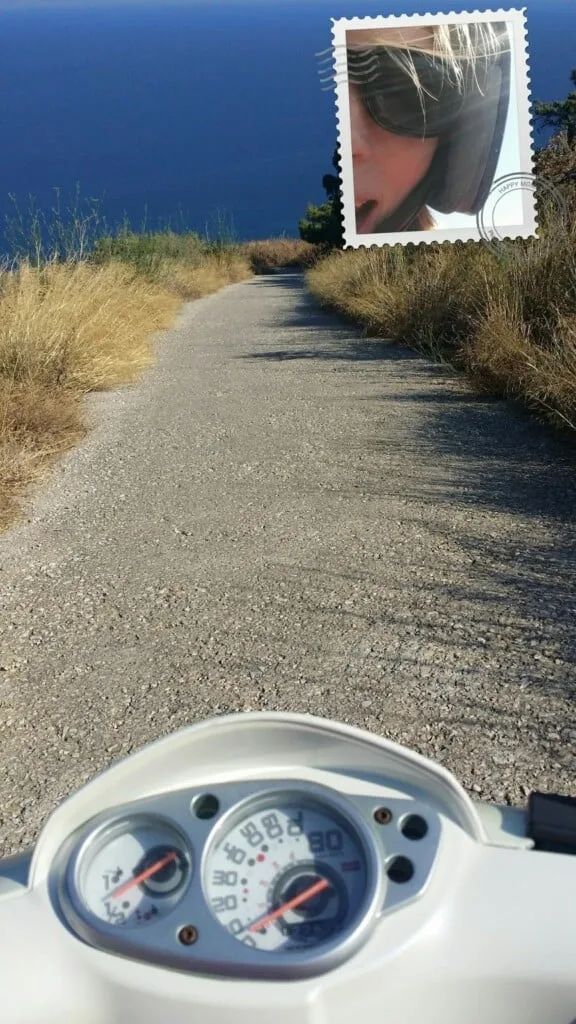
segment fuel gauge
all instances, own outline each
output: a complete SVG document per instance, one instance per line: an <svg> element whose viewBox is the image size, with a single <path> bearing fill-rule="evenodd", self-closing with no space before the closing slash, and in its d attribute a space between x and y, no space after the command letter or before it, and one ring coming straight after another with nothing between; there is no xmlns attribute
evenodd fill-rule
<svg viewBox="0 0 576 1024"><path fill-rule="evenodd" d="M151 818L134 818L123 820L100 830L83 843L69 865L67 876L68 895L77 910L111 926L124 927L142 926L166 916L174 910L185 893L192 874L192 857L186 842L176 829L160 820Z"/></svg>

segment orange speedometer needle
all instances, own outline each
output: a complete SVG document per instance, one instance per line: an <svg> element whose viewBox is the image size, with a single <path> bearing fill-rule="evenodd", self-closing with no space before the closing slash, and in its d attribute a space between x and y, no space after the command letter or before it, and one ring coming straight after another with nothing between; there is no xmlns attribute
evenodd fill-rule
<svg viewBox="0 0 576 1024"><path fill-rule="evenodd" d="M280 917L289 910L294 908L301 904L325 889L330 885L327 879L321 879L291 900L284 903L276 910L267 915L249 927L248 931L252 932L260 930Z"/></svg>
<svg viewBox="0 0 576 1024"><path fill-rule="evenodd" d="M110 893L106 894L105 899L119 898L131 889L153 875L169 863L177 859L175 852L171 852L135 877L129 880L118 888Z"/></svg>

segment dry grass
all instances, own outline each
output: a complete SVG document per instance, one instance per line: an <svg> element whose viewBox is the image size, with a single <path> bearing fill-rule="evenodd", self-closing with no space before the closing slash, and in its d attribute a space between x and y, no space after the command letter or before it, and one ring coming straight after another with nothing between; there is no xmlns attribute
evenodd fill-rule
<svg viewBox="0 0 576 1024"><path fill-rule="evenodd" d="M323 250L317 246L299 239L294 239L282 237L244 243L242 250L250 260L253 271L257 274L266 274L280 268L293 268L304 269L315 265L323 254Z"/></svg>
<svg viewBox="0 0 576 1024"><path fill-rule="evenodd" d="M567 217L560 217L554 206L541 209L543 228L540 239L510 241L500 256L484 245L467 243L334 252L307 273L308 287L321 304L364 327L367 334L413 347L464 372L475 389L493 395L512 397L556 427L576 431L576 193L566 193ZM552 157L563 162L556 149Z"/></svg>
<svg viewBox="0 0 576 1024"><path fill-rule="evenodd" d="M163 255L153 266L139 267L136 261L111 257L98 261L53 261L37 267L24 260L14 272L0 271L0 528L5 528L16 516L26 489L66 450L85 434L82 396L91 391L106 389L134 381L152 359L152 337L156 332L171 328L182 301L211 293L226 285L252 276L250 264L237 249L212 248L183 263Z"/></svg>
<svg viewBox="0 0 576 1024"><path fill-rule="evenodd" d="M214 241L190 231L135 232L126 224L116 234L98 232L98 212L82 213L79 194L70 213L72 223L66 223L57 209L55 220L46 219L33 210L28 218L19 212L13 227L16 254L13 272L0 270L0 530L14 521L27 488L66 450L85 434L82 397L89 392L132 382L152 360L151 339L156 332L170 328L183 301L201 298L225 286L280 267L310 267L319 258L319 248L299 240L282 238L239 244L221 224ZM44 238L49 238L47 253Z"/></svg>
<svg viewBox="0 0 576 1024"><path fill-rule="evenodd" d="M211 294L232 283L238 283L252 276L252 270L249 260L235 253L228 258L224 253L205 256L197 266L187 266L183 264L166 262L161 264L157 272L156 280L170 293L184 300L192 300Z"/></svg>

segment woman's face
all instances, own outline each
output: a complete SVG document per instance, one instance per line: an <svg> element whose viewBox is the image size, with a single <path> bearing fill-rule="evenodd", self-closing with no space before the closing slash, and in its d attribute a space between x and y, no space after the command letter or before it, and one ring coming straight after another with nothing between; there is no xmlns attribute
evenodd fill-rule
<svg viewBox="0 0 576 1024"><path fill-rule="evenodd" d="M375 233L379 222L393 213L428 171L438 144L437 138L423 139L397 135L382 128L372 119L363 104L359 87L350 82L349 91L354 190L357 228L357 233ZM349 42L364 48L376 42L368 29L349 33ZM422 29L402 29L403 43L409 46L411 32L417 32L418 42L422 42ZM381 32L377 39L381 43L385 41ZM396 35L399 30L390 30L390 34Z"/></svg>

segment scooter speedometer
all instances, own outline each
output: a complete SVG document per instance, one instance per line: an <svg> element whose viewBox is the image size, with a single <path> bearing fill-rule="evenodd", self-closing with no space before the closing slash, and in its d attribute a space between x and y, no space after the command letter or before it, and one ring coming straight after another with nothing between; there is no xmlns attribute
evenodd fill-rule
<svg viewBox="0 0 576 1024"><path fill-rule="evenodd" d="M352 930L362 918L371 887L369 869L363 840L352 824L331 805L317 803L296 793L277 794L266 801L250 806L219 835L206 856L203 875L206 899L217 919L227 931L246 946L263 951L278 952L318 946Z"/></svg>

